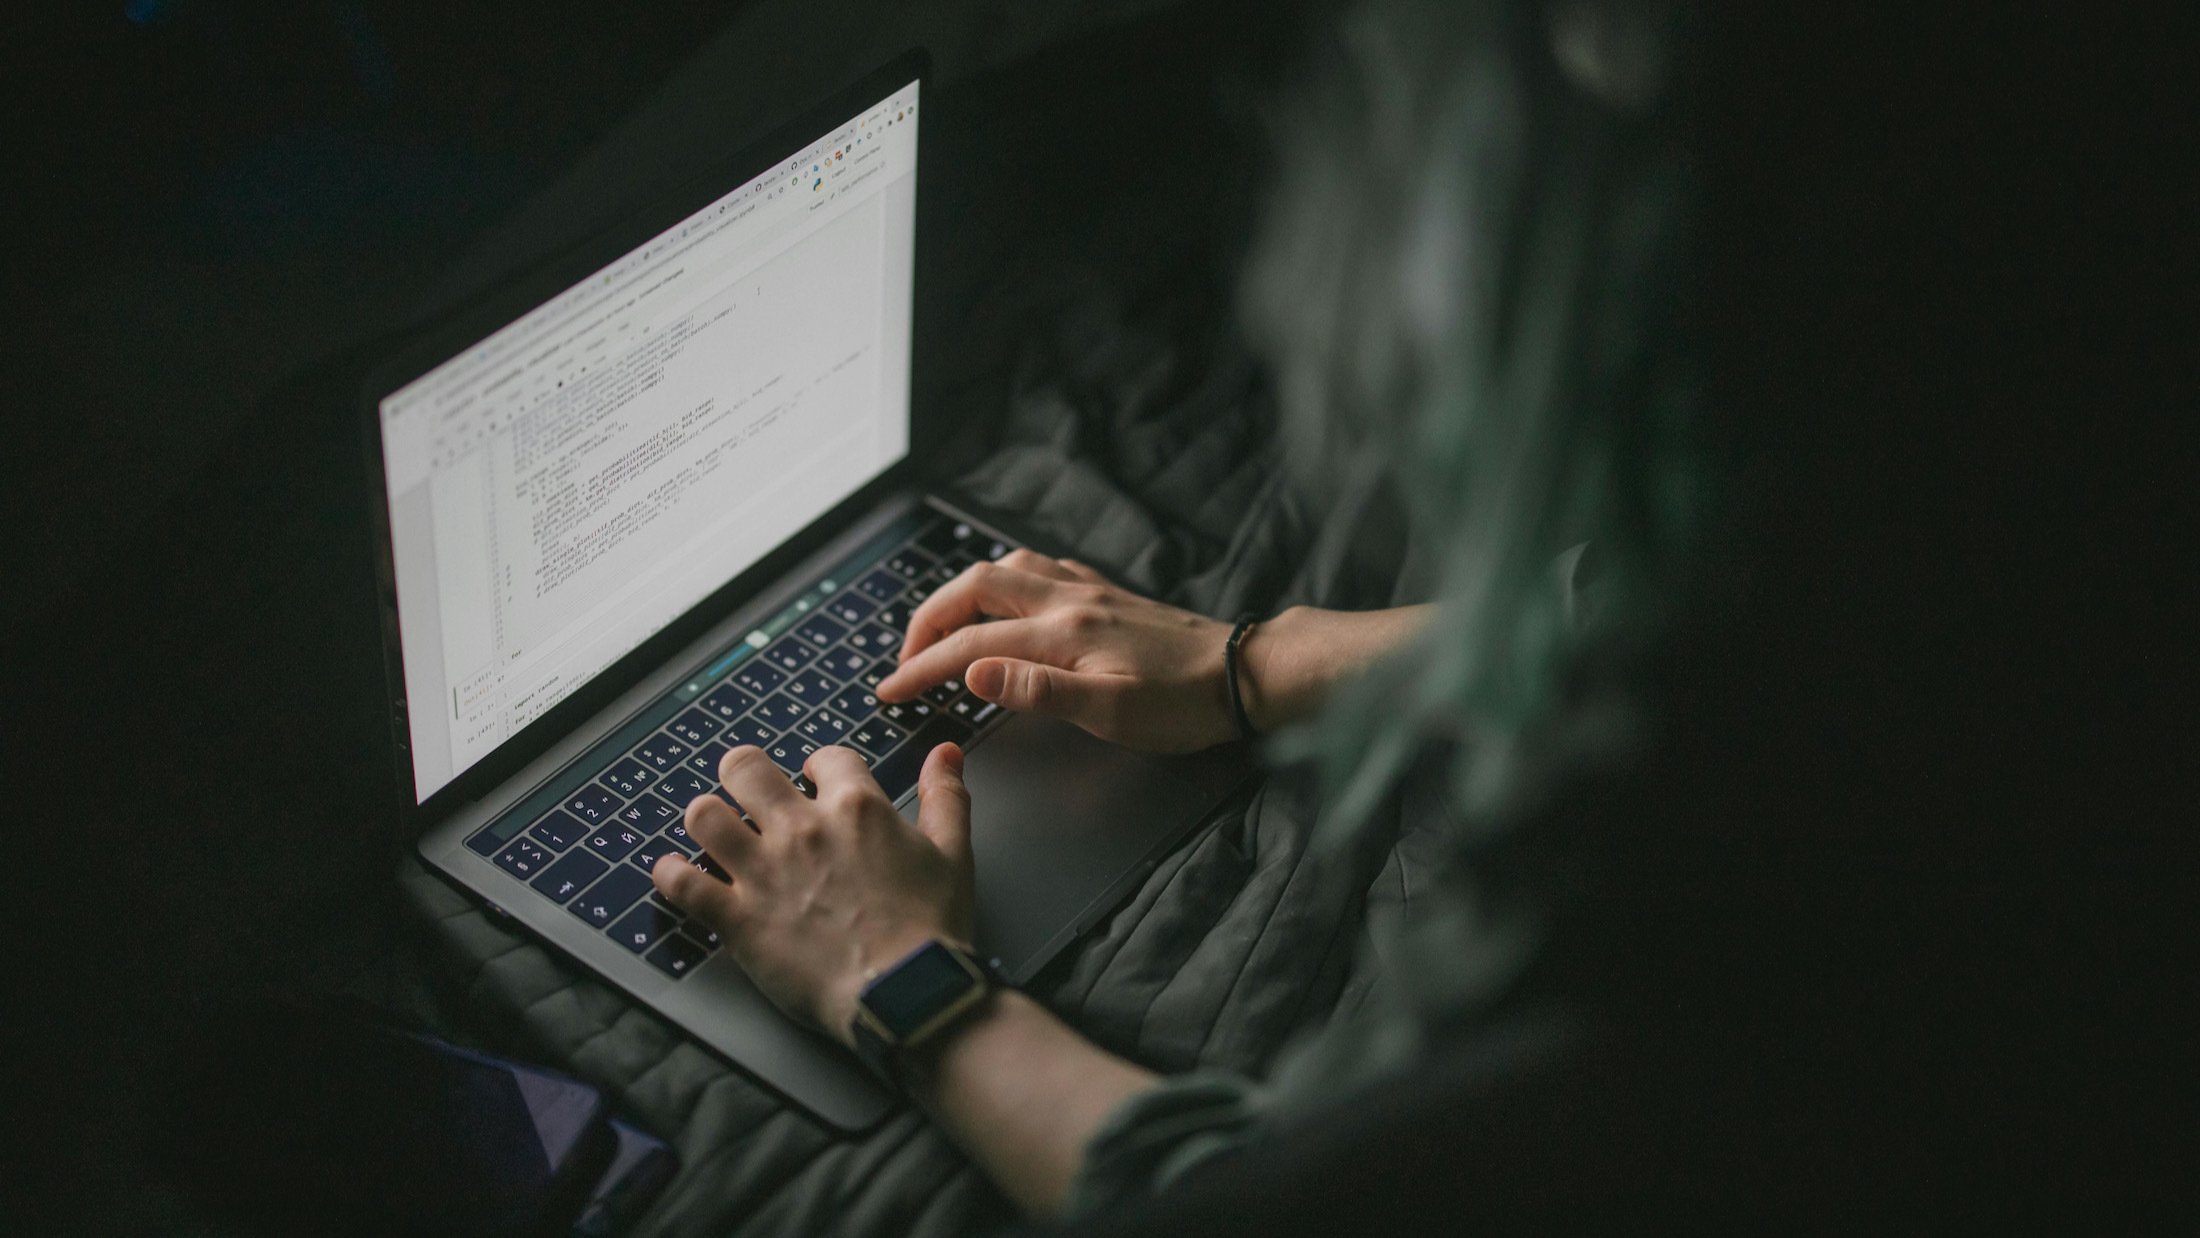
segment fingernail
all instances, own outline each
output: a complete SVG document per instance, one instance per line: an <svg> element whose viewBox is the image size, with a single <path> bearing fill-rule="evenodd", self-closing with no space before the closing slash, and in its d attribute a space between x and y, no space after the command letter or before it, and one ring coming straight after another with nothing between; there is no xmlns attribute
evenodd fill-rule
<svg viewBox="0 0 2200 1238"><path fill-rule="evenodd" d="M989 701L995 700L1005 687L1006 669L1001 663L993 661L981 661L971 666L966 673L965 683L972 692Z"/></svg>

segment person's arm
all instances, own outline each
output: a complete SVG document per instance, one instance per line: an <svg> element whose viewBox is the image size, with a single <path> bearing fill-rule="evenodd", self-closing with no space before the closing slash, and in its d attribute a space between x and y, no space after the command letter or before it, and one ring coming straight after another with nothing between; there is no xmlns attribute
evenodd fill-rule
<svg viewBox="0 0 2200 1238"><path fill-rule="evenodd" d="M997 563L976 564L937 591L911 616L899 668L876 689L881 701L903 701L936 684L958 677L978 696L1010 710L1061 717L1116 743L1156 751L1193 751L1236 737L1223 665L1230 624L1154 601L1110 583L1084 564L1017 549ZM1339 612L1299 606L1256 624L1240 645L1239 688L1252 725L1264 733L1312 716L1338 684L1409 640L1427 620L1428 606L1370 612Z"/></svg>
<svg viewBox="0 0 2200 1238"><path fill-rule="evenodd" d="M784 1011L850 1045L856 1004L868 979L934 937L968 948L973 920L973 875L961 751L947 743L930 753L919 776L920 814L914 828L899 815L853 749L822 747L804 764L818 794L806 799L758 748L735 747L721 760L721 779L755 827L717 795L698 797L685 811L688 831L731 877L723 884L675 853L661 858L651 873L658 889L677 905L714 925L757 986ZM1113 1110L1157 1081L1151 1073L1102 1051L1022 993L1003 991L908 1062L913 1094L1008 1196L1030 1212L1058 1212L1082 1164L1086 1144Z"/></svg>

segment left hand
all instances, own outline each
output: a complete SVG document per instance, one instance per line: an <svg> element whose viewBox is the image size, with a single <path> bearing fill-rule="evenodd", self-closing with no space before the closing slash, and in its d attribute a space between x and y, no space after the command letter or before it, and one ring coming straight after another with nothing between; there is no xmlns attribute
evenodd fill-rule
<svg viewBox="0 0 2200 1238"><path fill-rule="evenodd" d="M973 919L973 872L968 831L969 803L959 747L944 743L929 753L919 777L920 815L914 828L900 816L853 749L835 745L818 749L803 768L818 790L813 803L759 748L735 747L720 762L721 781L755 824L753 831L732 807L716 796L699 797L685 811L687 831L732 878L722 883L676 854L661 857L651 873L659 891L681 909L712 924L760 990L785 1012L848 1044L859 994L872 977L933 937L969 948Z"/></svg>

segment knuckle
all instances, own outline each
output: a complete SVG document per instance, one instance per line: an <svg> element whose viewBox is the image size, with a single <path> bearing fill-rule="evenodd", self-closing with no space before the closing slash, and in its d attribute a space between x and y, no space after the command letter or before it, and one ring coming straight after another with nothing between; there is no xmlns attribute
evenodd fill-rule
<svg viewBox="0 0 2200 1238"><path fill-rule="evenodd" d="M1038 667L1026 665L1017 668L1014 673L1016 693L1027 709L1043 712L1046 707L1052 704L1055 696L1055 686L1051 676L1046 675Z"/></svg>

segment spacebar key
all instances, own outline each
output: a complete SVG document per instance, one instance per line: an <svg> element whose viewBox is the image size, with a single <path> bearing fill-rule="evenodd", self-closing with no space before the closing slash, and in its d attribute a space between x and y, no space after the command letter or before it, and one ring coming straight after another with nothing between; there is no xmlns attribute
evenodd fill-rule
<svg viewBox="0 0 2200 1238"><path fill-rule="evenodd" d="M965 743L973 732L961 720L938 715L915 731L911 737L875 766L872 772L890 800L896 800L915 783L924 761L932 749L943 742Z"/></svg>

